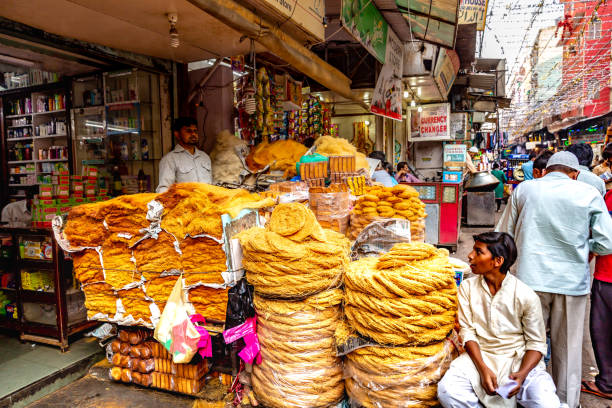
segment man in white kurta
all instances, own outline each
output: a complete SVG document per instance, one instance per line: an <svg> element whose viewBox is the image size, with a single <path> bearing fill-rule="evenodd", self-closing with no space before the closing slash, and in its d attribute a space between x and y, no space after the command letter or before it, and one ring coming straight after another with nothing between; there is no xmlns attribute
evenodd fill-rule
<svg viewBox="0 0 612 408"><path fill-rule="evenodd" d="M520 371L526 351L532 350L545 355L547 351L545 328L539 299L535 292L511 274L506 273L498 291L492 295L483 274L466 280L461 284L458 296L460 333L464 346L469 342L475 342L479 347L483 362L493 372L498 387L510 381L510 375ZM516 407L517 400L524 408L557 408L561 405L553 382L541 360L527 375L516 397L505 399L496 394L491 395L486 392L481 382L481 376L467 351L456 359L438 386L438 396L441 404L446 408L453 407L479 407L481 403L486 407Z"/></svg>

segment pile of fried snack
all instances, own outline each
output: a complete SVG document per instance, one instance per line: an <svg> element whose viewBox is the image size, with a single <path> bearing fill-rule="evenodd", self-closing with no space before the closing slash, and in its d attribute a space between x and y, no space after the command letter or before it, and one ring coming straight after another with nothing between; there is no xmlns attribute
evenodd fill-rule
<svg viewBox="0 0 612 408"><path fill-rule="evenodd" d="M254 366L251 381L256 399L268 408L286 408L329 407L345 398L342 360L336 356L334 333L342 318L341 304L343 293L340 288L343 273L349 262L350 243L343 235L331 230L321 228L312 212L301 203L277 205L266 228L254 228L244 231L237 236L242 245L247 279L255 288L254 305L258 315L257 332L261 347L262 363Z"/></svg>
<svg viewBox="0 0 612 408"><path fill-rule="evenodd" d="M89 319L100 319L149 327L154 326L178 277L183 273L188 300L204 318L225 321L229 283L221 274L227 271L226 256L222 246L223 238L222 215L226 213L235 218L243 209L255 209L273 205L274 201L240 189L226 189L202 183L174 184L167 192L159 194L150 193L120 196L111 200L74 207L68 215L63 232L71 247L78 251L73 253L75 277L80 281L85 294L87 311Z"/></svg>
<svg viewBox="0 0 612 408"><path fill-rule="evenodd" d="M411 241L416 241L423 242L425 237L425 224L424 220L427 215L425 212L425 204L420 200L418 191L412 187L407 185L400 184L393 187L372 186L366 188L366 194L360 197L357 202L351 213L349 238L355 240L361 231L368 225L374 221L387 218L404 219L410 221Z"/></svg>
<svg viewBox="0 0 612 408"><path fill-rule="evenodd" d="M345 273L345 287L344 310L349 328L379 344L356 349L348 354L345 366L347 392L351 400L364 407L395 407L432 406L439 405L436 396L437 384L448 368L453 356L454 348L448 337L454 327L457 307L457 289L454 277L454 271L448 260L448 252L423 243L403 243L396 245L387 253L379 257L368 257L352 262Z"/></svg>
<svg viewBox="0 0 612 408"><path fill-rule="evenodd" d="M110 379L127 383L134 383L142 386L157 388L189 394L197 394L205 384L204 377L208 372L209 368L207 360L203 359L197 363L189 364L176 364L172 362L172 357L163 346L152 338L153 332L145 329L129 330L123 329L118 332L118 337L110 343L112 354L112 367L110 371Z"/></svg>

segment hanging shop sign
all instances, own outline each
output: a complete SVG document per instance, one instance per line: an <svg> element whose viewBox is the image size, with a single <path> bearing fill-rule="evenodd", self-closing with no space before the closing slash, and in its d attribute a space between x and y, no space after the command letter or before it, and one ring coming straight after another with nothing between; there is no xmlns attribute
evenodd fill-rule
<svg viewBox="0 0 612 408"><path fill-rule="evenodd" d="M488 0L461 0L459 12L458 24L470 24L477 23L477 31L484 31L486 22L486 16L487 10Z"/></svg>
<svg viewBox="0 0 612 408"><path fill-rule="evenodd" d="M412 142L422 141L438 141L451 140L450 129L450 103L442 103L440 104L423 105L420 113L417 108L410 108L410 124L409 137Z"/></svg>
<svg viewBox="0 0 612 408"><path fill-rule="evenodd" d="M439 55L434 71L434 79L442 95L447 96L453 84L460 67L460 61L457 53L453 50L444 48L440 48Z"/></svg>
<svg viewBox="0 0 612 408"><path fill-rule="evenodd" d="M467 113L451 113L450 122L450 133L451 139L458 140L464 140L466 139L468 119L467 117Z"/></svg>
<svg viewBox="0 0 612 408"><path fill-rule="evenodd" d="M463 167L465 166L467 150L467 146L463 144L445 144L444 149L443 157L444 163L444 169L450 171L462 171Z"/></svg>
<svg viewBox="0 0 612 408"><path fill-rule="evenodd" d="M385 62L378 77L372 100L370 109L372 113L400 121L402 120L402 104L403 84L401 79L403 74L403 52L404 48L402 43L392 30L388 30L388 35Z"/></svg>
<svg viewBox="0 0 612 408"><path fill-rule="evenodd" d="M407 0L394 0L399 11L407 21L413 35L417 38L427 42L449 48L454 48L457 29L456 28L457 23L458 5L457 1L408 0Z"/></svg>
<svg viewBox="0 0 612 408"><path fill-rule="evenodd" d="M388 32L393 31L375 5L374 1L356 0L342 0L341 20L343 25L363 46L372 55L380 62L384 64L387 51Z"/></svg>
<svg viewBox="0 0 612 408"><path fill-rule="evenodd" d="M320 41L324 41L325 37L325 28L323 23L325 15L325 2L321 0L246 0L258 9L278 20L285 21L289 21L301 30L315 37Z"/></svg>

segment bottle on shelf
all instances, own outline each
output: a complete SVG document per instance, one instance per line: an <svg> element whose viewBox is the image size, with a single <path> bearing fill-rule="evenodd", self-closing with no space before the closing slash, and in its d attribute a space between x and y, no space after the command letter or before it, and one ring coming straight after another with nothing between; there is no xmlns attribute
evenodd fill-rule
<svg viewBox="0 0 612 408"><path fill-rule="evenodd" d="M118 166L114 166L112 171L113 183L113 196L117 196L122 195L122 182Z"/></svg>

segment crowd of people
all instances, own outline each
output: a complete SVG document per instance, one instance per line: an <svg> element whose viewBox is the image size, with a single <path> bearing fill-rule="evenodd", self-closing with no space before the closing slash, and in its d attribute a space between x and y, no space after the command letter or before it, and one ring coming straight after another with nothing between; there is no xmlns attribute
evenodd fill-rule
<svg viewBox="0 0 612 408"><path fill-rule="evenodd" d="M523 170L526 180L514 189L495 231L474 236L474 247L468 258L475 277L462 282L459 292L459 323L466 353L455 360L439 385L438 396L443 407L497 407L514 406L516 402L525 407L579 407L581 391L612 400L612 322L606 318L612 314L612 190L606 190L610 183L597 176L609 172L612 155L612 143L603 152L605 162L591 172L593 152L589 144L576 144L556 153L547 150L532 156ZM598 371L594 381L581 380L583 335L589 292L591 297L590 320L590 334ZM493 171L502 186L505 178L497 165ZM590 264L593 257L595 266L592 280ZM551 375L546 370L545 361L549 361ZM516 261L514 274L507 273Z"/></svg>

